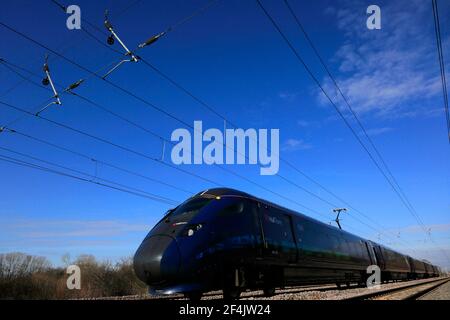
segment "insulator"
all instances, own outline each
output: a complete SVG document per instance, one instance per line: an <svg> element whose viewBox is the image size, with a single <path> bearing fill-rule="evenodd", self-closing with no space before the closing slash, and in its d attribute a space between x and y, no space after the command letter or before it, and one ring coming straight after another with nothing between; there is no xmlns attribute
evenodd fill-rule
<svg viewBox="0 0 450 320"><path fill-rule="evenodd" d="M115 40L113 36L111 35L107 38L107 42L109 45L113 45L115 42Z"/></svg>

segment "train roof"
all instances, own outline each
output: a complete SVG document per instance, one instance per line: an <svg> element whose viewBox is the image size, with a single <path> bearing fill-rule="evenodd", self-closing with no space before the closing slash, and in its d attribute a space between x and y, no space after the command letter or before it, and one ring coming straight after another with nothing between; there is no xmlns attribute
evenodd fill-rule
<svg viewBox="0 0 450 320"><path fill-rule="evenodd" d="M288 212L302 217L303 218L310 220L323 225L329 228L360 238L360 237L344 230L328 224L308 216L300 212L290 209L269 201L235 189L222 187L223 188L216 188L208 189L197 194L195 196L207 195L218 196L231 196L242 197L246 198L253 199L262 203Z"/></svg>
<svg viewBox="0 0 450 320"><path fill-rule="evenodd" d="M208 189L197 194L195 195L198 196L207 194L215 196L240 196L244 197L255 198L255 197L249 194L235 189L222 187L220 188L214 188Z"/></svg>
<svg viewBox="0 0 450 320"><path fill-rule="evenodd" d="M233 196L254 199L261 202L269 205L275 207L288 211L293 214L295 214L307 219L312 220L317 223L321 224L331 229L334 229L340 232L345 233L358 238L362 240L367 241L380 246L384 248L405 256L409 256L399 252L388 247L367 239L365 239L357 235L351 233L347 231L325 223L297 211L292 210L263 199L254 196L245 192L240 191L235 189L223 187L215 188L208 189L198 193L194 196L210 195L215 196ZM431 265L434 265L428 261L423 261L424 262ZM420 259L411 258L415 260L421 261Z"/></svg>

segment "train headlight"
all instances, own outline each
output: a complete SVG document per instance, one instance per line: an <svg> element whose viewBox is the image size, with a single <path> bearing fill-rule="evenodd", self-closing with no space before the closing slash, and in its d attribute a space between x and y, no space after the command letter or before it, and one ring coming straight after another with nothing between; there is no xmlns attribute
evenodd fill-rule
<svg viewBox="0 0 450 320"><path fill-rule="evenodd" d="M192 236L199 230L204 226L201 224L193 224L195 225L191 225L187 226L185 233L186 236Z"/></svg>

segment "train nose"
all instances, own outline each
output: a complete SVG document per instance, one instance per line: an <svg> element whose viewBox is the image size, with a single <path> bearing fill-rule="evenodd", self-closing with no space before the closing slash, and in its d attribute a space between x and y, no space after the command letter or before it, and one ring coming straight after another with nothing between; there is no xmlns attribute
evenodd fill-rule
<svg viewBox="0 0 450 320"><path fill-rule="evenodd" d="M180 268L181 260L178 246L174 238L166 235L156 235L150 237L144 241L138 249L134 257L134 266L135 272L138 278L149 285L161 283L174 279L177 275Z"/></svg>

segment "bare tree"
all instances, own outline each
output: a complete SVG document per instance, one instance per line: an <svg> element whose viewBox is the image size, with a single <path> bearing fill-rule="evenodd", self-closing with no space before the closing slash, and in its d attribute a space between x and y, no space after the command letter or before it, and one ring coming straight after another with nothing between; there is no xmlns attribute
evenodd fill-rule
<svg viewBox="0 0 450 320"><path fill-rule="evenodd" d="M14 253L0 254L0 277L2 278L11 279L32 274L38 272L43 272L47 270L51 267L50 263L45 257L33 256L18 252Z"/></svg>

